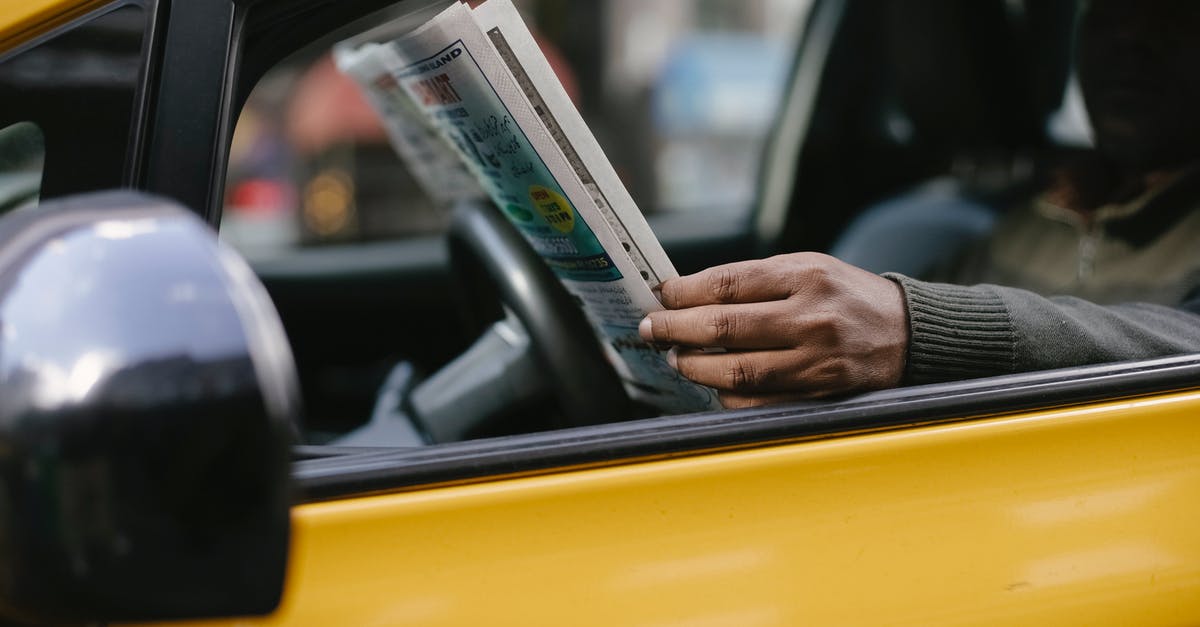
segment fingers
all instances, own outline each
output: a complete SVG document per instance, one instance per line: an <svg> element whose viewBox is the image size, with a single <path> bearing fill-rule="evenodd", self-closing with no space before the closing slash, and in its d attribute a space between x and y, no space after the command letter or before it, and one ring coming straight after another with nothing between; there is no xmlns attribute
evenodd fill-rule
<svg viewBox="0 0 1200 627"><path fill-rule="evenodd" d="M662 305L670 310L712 304L747 303L786 299L792 294L798 277L803 275L802 269L811 259L820 255L802 253L774 257L767 259L738 262L709 268L698 273L665 281L660 287Z"/></svg>
<svg viewBox="0 0 1200 627"><path fill-rule="evenodd" d="M765 397L763 395L786 394L799 398L812 398L830 395L861 386L861 373L856 372L846 360L831 356L813 356L803 350L787 349L783 350L747 351L723 353L706 353L696 350L677 350L673 357L674 366L685 377L700 384L717 389L723 395L733 393L732 399L741 396Z"/></svg>
<svg viewBox="0 0 1200 627"><path fill-rule="evenodd" d="M894 386L902 381L909 334L904 295L900 287L892 281L816 253L796 253L760 261L729 264L664 282L661 288L664 310L650 313L638 328L643 339L661 345L725 348L726 353L676 349L674 364L684 377L718 390L725 405L741 407L806 398L816 398Z"/></svg>
<svg viewBox="0 0 1200 627"><path fill-rule="evenodd" d="M784 300L749 304L708 305L685 309L651 312L639 329L644 339L657 343L704 347L717 346L730 349L765 349L790 347L796 338L802 334L802 322L796 314L794 305Z"/></svg>
<svg viewBox="0 0 1200 627"><path fill-rule="evenodd" d="M721 392L718 399L725 409L741 409L759 407L784 403L811 400L818 397L814 394L788 393L749 395L744 395L728 392Z"/></svg>

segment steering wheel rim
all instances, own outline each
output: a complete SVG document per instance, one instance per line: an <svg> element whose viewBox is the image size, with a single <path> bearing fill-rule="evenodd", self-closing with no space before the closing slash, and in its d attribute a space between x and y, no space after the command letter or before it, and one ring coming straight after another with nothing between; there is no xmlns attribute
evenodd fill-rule
<svg viewBox="0 0 1200 627"><path fill-rule="evenodd" d="M580 426L615 422L628 419L632 412L632 405L615 370L609 362L582 310L558 279L513 225L491 204L468 202L455 207L449 237L451 263L458 276L483 278L502 304L508 308L525 329L533 345L535 358L550 376L550 386L563 410L563 426Z"/></svg>

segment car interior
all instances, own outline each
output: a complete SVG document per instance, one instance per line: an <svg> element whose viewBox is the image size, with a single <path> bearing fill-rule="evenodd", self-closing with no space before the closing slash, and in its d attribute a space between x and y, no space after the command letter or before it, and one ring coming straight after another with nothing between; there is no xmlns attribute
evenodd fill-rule
<svg viewBox="0 0 1200 627"><path fill-rule="evenodd" d="M1087 142L1079 106L1067 100L1074 2L928 1L916 4L816 1L792 13L792 33L773 45L786 49L774 87L758 91L778 98L768 125L756 138L757 166L750 173L754 195L741 207L672 210L652 186L640 187L643 211L681 274L734 260L798 250L827 251L876 271L899 270L917 274L987 229L996 213L1034 187L1050 154ZM349 130L320 150L294 156L284 164L238 157L255 151L271 155L271 141L287 144L289 117L313 120L300 94L349 118L358 115L348 96L339 102L318 86L339 83L322 64L323 54L347 29L324 36L276 65L265 62L297 39L266 33L260 39L275 45L261 62L247 56L246 87L257 72L266 74L242 111L227 180L222 236L243 248L280 311L298 362L305 399L305 443L350 446L415 445L422 441L402 419L398 435L363 429L369 420L414 413L413 391L431 377L445 384L443 370L503 313L493 280L449 244L463 239L450 209L433 207L408 177L379 132ZM624 174L646 163L647 155L633 156L613 129L612 111L627 114L637 102L605 103L602 86L587 81L603 75L603 42L582 36L580 12L601 11L539 3L528 14L556 54L579 65L580 107ZM575 424L546 390L486 410L455 431L452 440L535 432ZM348 172L343 211L354 215L332 220L351 227L325 234L308 203L312 182L331 171ZM613 422L654 415L649 409L616 404L607 410ZM655 121L644 101L635 133L650 134ZM273 126L279 136L248 141L244 130ZM726 3L727 22L707 27L738 29L736 3ZM269 229L292 229L285 244L262 239ZM262 193L262 181L286 181L284 193ZM287 211L269 206L281 197L292 199ZM1056 132L1052 121L1066 117L1076 120ZM639 97L653 106L655 84Z"/></svg>
<svg viewBox="0 0 1200 627"><path fill-rule="evenodd" d="M643 209L681 275L733 260L797 250L827 251L874 270L901 270L917 274L988 228L995 214L1033 188L1049 155L1087 137L1080 132L1052 134L1051 119L1080 111L1063 112L1069 77L1074 2L990 2L967 5L949 0L918 3L815 2L797 13L776 80L770 126L757 136L758 166L751 174L754 194L742 208L674 210L643 204ZM463 268L470 254L451 255L452 209L434 207L408 177L379 132L349 130L320 149L281 160L237 158L249 152L287 151L289 117L307 119L296 110L317 107L298 97L321 99L327 115L359 115L350 104L314 95L346 88L329 76L322 54L348 30L343 28L268 68L247 54L249 68L266 74L242 111L227 180L222 236L243 247L283 317L299 367L305 399L305 439L308 444L371 446L414 445L423 441L403 419L397 436L364 429L367 422L414 412L412 392L463 353L504 312L487 272ZM629 103L607 104L587 79L603 73L601 43L579 40L580 22L561 9L541 7L529 13L557 53L580 64L581 105L601 141L622 145L606 115ZM542 431L573 423L546 389L483 411L450 440ZM332 171L348 173L344 199L352 217L332 221L352 227L324 234L309 202L313 182ZM653 415L650 409L613 404L611 422ZM273 125L279 136L263 139L247 140L245 130ZM290 229L291 242L262 244L271 229ZM263 181L285 181L284 192L262 194ZM655 124L652 113L641 112L640 133ZM281 197L292 200L286 211L269 206ZM618 147L614 161L631 152ZM646 202L664 201L647 191ZM276 42L273 57L289 42Z"/></svg>
<svg viewBox="0 0 1200 627"><path fill-rule="evenodd" d="M725 262L802 250L825 251L874 271L896 270L918 275L988 229L1004 208L1037 187L1053 159L1088 146L1087 121L1073 81L1070 56L1076 1L847 1L639 3L631 0L581 4L528 0L518 5L681 275ZM655 411L628 403L620 392L597 391L568 411L549 385L468 409L458 405L488 386L449 386L455 366L478 356L481 342L513 318L492 255L515 253L488 249L470 217L487 209L439 206L423 193L388 144L377 117L329 61L328 51L339 41L398 16L436 12L446 2L365 0L349 3L262 0L230 16L207 6L179 6L193 23L237 22L232 50L193 31L179 33L200 58L205 45L237 64L233 80L217 72L162 75L159 99L217 115L229 98L231 115L223 139L211 143L204 129L184 129L171 141L210 144L212 150L126 155L133 177L162 193L188 199L249 260L281 315L299 370L304 410L300 455L324 456L383 447L424 447L433 428L411 414L426 410L459 422L437 441L472 440L655 417ZM90 152L66 149L92 118L64 115L62 103L95 92L104 106L88 115L144 118L132 78L111 89L84 75L31 91L19 69L44 58L18 54L0 88L40 94L7 117L36 123L4 127L0 136L25 169L45 169L40 186L47 197L100 186L122 177L110 163L89 171L104 184L64 174L80 168L44 159L88 159ZM146 11L131 3L37 49L60 57L110 39L114 66L128 66L145 40ZM795 406L832 415L859 402L934 397L975 385L1023 386L1018 379L893 391ZM4 181L7 207L19 206L37 195L27 171ZM586 373L590 345L550 350ZM389 415L397 419L386 436L363 431ZM765 413L715 412L707 421L740 420ZM490 355L515 371L526 355ZM646 430L677 423L660 416ZM92 148L117 141L97 134ZM656 29L655 45L645 46L647 29ZM538 326L527 334L560 338Z"/></svg>

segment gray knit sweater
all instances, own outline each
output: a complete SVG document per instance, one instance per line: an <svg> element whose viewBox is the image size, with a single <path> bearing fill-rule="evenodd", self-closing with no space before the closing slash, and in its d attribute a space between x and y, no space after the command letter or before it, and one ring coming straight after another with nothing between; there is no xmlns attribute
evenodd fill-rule
<svg viewBox="0 0 1200 627"><path fill-rule="evenodd" d="M909 314L911 337L905 379L909 385L1069 366L1139 359L1200 351L1200 180L1191 176L1147 193L1129 203L1101 207L1089 221L1040 199L1006 216L987 244L974 248L947 282L927 282L896 274L883 275L903 286Z"/></svg>

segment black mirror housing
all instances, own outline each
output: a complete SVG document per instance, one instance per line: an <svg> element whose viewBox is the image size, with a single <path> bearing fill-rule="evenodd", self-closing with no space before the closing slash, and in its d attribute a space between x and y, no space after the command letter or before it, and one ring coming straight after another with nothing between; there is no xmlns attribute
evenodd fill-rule
<svg viewBox="0 0 1200 627"><path fill-rule="evenodd" d="M259 282L240 258L219 244L211 230L195 216L169 202L132 192L111 192L50 202L0 218L0 614L16 620L38 622L163 620L270 613L282 594L289 538L289 447L299 408L295 368L279 319Z"/></svg>

